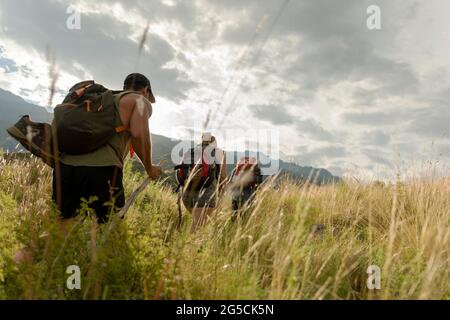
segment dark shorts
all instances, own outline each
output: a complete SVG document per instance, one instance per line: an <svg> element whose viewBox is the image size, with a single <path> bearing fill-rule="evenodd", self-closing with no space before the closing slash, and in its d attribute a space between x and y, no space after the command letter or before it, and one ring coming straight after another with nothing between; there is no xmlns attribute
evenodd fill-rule
<svg viewBox="0 0 450 320"><path fill-rule="evenodd" d="M254 199L255 189L251 188L243 188L242 190L238 189L233 190L232 195L232 207L235 211L240 209L246 205L250 204Z"/></svg>
<svg viewBox="0 0 450 320"><path fill-rule="evenodd" d="M213 183L209 187L199 190L201 191L191 190L184 190L183 193L182 200L185 207L190 209L195 207L200 208L216 208L216 194L217 184Z"/></svg>
<svg viewBox="0 0 450 320"><path fill-rule="evenodd" d="M123 178L122 169L116 166L100 167L73 166L62 164L60 166L60 180L56 176L56 169L53 173L53 189L52 198L56 203L63 219L71 218L77 216L77 210L80 208L81 198L88 200L91 196L95 196L99 199L89 204L89 207L95 210L98 223L103 223L107 221L110 213L124 206L125 202L125 198L122 181ZM111 203L114 199L114 209Z"/></svg>

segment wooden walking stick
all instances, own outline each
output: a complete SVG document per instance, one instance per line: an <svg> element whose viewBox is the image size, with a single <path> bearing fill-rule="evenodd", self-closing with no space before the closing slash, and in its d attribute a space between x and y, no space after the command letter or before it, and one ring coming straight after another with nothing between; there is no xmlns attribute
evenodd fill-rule
<svg viewBox="0 0 450 320"><path fill-rule="evenodd" d="M138 195L146 188L150 181L150 178L146 178L132 193L129 197L124 206L119 212L118 215L118 217L122 219L125 215L128 210L135 201Z"/></svg>
<svg viewBox="0 0 450 320"><path fill-rule="evenodd" d="M150 181L150 178L146 178L132 193L129 197L124 206L119 212L117 215L119 219L122 219L125 215L128 210L135 201L138 195L146 188ZM110 231L114 228L115 221L113 220L109 226L108 230Z"/></svg>
<svg viewBox="0 0 450 320"><path fill-rule="evenodd" d="M179 190L177 197L178 216L177 227L178 231L181 227L182 221L182 210L181 203L182 191L180 192Z"/></svg>
<svg viewBox="0 0 450 320"><path fill-rule="evenodd" d="M151 180L148 176L132 193L129 197L124 206L119 212L118 214L118 218L121 219L123 218L128 210L132 205L135 201L138 195L147 187ZM114 226L114 222L113 220L109 227L109 231L111 231ZM163 163L167 161L163 160L162 161L161 160L159 164L161 167Z"/></svg>

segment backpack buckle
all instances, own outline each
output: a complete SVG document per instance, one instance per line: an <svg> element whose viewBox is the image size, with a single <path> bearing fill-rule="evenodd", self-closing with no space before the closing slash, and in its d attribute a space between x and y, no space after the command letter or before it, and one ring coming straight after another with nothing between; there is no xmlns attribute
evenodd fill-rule
<svg viewBox="0 0 450 320"><path fill-rule="evenodd" d="M91 100L85 100L84 103L86 107L87 112L90 112L91 111L91 107L92 103Z"/></svg>

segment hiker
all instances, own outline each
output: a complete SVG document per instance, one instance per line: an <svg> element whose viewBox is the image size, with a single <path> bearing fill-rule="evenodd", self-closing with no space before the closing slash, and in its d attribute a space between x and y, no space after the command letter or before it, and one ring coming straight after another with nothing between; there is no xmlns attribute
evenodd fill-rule
<svg viewBox="0 0 450 320"><path fill-rule="evenodd" d="M108 221L109 213L113 211L112 205L106 202L114 201L114 207L119 208L123 207L125 203L125 198L122 181L124 160L127 155L130 145L141 161L150 179L157 179L161 173L161 167L152 164L152 148L148 121L152 114L152 107L151 103L155 103L149 80L143 75L138 73L134 73L127 76L124 82L123 91L114 95L114 103L118 117L119 130L110 138L108 142L90 153L74 155L62 152L59 158L60 166L55 168L53 178L53 191L52 198L56 202L62 218L62 224L76 216L76 211L80 206L80 197L88 200L91 195L99 198L89 205L95 210L96 218L99 223L104 223Z"/></svg>
<svg viewBox="0 0 450 320"><path fill-rule="evenodd" d="M159 165L152 165L152 147L148 121L152 114L152 104L156 102L149 81L143 74L134 73L127 76L124 82L123 91L113 92L92 81L84 81L74 86L61 104L55 107L52 125L52 150L58 145L53 157L44 157L43 153L48 151L38 147L43 146L47 147L47 136L50 126L32 122L28 116L24 116L12 127L7 130L29 150L53 167L52 199L55 201L60 214L58 225L62 232L66 234L70 223L78 213L82 198L89 201L91 197L97 197L89 205L95 212L97 222L101 224L108 221L110 213L124 206L125 198L122 181L124 160L131 146L142 162L150 179L157 179L162 171ZM16 255L16 261L29 260L30 250L24 249ZM30 128L37 131L37 136L28 139ZM85 138L79 138L81 133L85 133ZM42 137L38 136L40 130Z"/></svg>
<svg viewBox="0 0 450 320"><path fill-rule="evenodd" d="M185 207L192 215L192 221L191 232L195 232L199 226L204 225L208 217L210 217L217 205L217 199L219 194L222 190L227 177L226 168L226 157L224 151L218 148L216 138L209 133L204 133L200 144L195 147L188 150L184 155L181 164L175 167L177 170L176 176L179 184L179 188L182 188L182 200Z"/></svg>
<svg viewBox="0 0 450 320"><path fill-rule="evenodd" d="M232 173L231 178L232 201L233 217L237 216L239 210L253 201L255 193L262 181L262 176L260 167L257 159L250 157L243 157L238 162Z"/></svg>

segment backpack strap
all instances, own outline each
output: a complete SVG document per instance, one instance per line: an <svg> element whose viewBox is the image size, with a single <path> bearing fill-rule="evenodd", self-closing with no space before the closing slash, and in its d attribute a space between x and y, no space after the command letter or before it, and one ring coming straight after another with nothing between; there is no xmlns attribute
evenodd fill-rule
<svg viewBox="0 0 450 320"><path fill-rule="evenodd" d="M115 128L116 133L120 133L125 131L129 129L129 126L125 126L123 125Z"/></svg>
<svg viewBox="0 0 450 320"><path fill-rule="evenodd" d="M126 95L132 93L137 93L134 91L119 91L121 92L117 92L114 96L115 102L119 116L119 120L120 118L120 107L119 109L120 104L119 104L121 99ZM116 133L120 133L125 131L129 129L129 126L121 125L115 128Z"/></svg>

